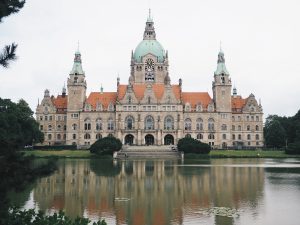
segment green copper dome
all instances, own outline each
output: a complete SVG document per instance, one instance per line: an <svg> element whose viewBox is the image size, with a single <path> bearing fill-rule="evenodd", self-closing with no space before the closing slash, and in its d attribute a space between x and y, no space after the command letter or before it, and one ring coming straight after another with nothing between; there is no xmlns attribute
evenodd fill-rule
<svg viewBox="0 0 300 225"><path fill-rule="evenodd" d="M150 53L156 56L157 57L159 62L163 62L165 57L165 52L162 46L158 41L154 40L142 40L136 48L133 55L134 59L138 62L140 62L142 61L142 57Z"/></svg>

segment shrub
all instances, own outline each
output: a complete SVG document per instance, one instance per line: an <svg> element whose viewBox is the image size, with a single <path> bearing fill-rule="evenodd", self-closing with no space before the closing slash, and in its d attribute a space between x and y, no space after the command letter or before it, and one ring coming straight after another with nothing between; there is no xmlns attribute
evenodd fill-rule
<svg viewBox="0 0 300 225"><path fill-rule="evenodd" d="M112 137L108 136L98 140L93 144L91 145L90 149L89 149L91 153L99 154L100 155L108 155L106 154L112 155L114 151L117 151L121 149L122 148L122 144L120 140L114 137Z"/></svg>
<svg viewBox="0 0 300 225"><path fill-rule="evenodd" d="M291 143L289 144L287 150L286 148L286 153L289 154L300 154L300 141L297 142L293 143Z"/></svg>
<svg viewBox="0 0 300 225"><path fill-rule="evenodd" d="M207 154L210 152L211 148L208 144L201 142L195 139L188 137L187 137L180 139L178 142L177 147L179 151L183 151L185 153L190 153L203 154Z"/></svg>

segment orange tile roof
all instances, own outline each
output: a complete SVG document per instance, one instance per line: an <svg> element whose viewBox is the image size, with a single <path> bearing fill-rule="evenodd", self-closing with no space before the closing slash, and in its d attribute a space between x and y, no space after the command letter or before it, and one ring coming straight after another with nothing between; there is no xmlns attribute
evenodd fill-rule
<svg viewBox="0 0 300 225"><path fill-rule="evenodd" d="M68 99L67 95L63 96L62 95L58 95L55 99L55 97L52 97L51 99L54 105L57 109L66 109L67 107L67 99Z"/></svg>
<svg viewBox="0 0 300 225"><path fill-rule="evenodd" d="M182 99L184 104L186 103L190 103L192 109L195 109L197 104L200 103L202 104L203 108L207 108L208 105L212 100L208 93L209 92L183 92L182 95Z"/></svg>
<svg viewBox="0 0 300 225"><path fill-rule="evenodd" d="M111 103L115 104L117 96L117 93L115 92L91 92L89 96L86 101L86 103L90 104L94 110L95 108L96 110L96 106L97 102L100 102L105 110L106 109L107 109L110 103Z"/></svg>
<svg viewBox="0 0 300 225"><path fill-rule="evenodd" d="M133 87L133 91L137 99L139 100L143 99L145 91L147 87L147 84L134 84ZM154 84L153 83L152 88L157 99L160 100L163 96L165 89L165 85L163 84ZM119 89L118 96L119 99L123 99L126 93L127 87L129 85L119 85ZM174 94L177 99L180 99L180 86L178 85L172 85L172 89Z"/></svg>
<svg viewBox="0 0 300 225"><path fill-rule="evenodd" d="M234 111L239 110L243 108L246 103L246 100L248 99L244 99L240 96L233 97L233 95L231 99L232 109Z"/></svg>

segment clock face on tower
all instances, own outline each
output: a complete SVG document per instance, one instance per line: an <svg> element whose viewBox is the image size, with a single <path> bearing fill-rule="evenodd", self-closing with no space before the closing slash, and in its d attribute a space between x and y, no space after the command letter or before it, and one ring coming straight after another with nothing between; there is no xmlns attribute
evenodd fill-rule
<svg viewBox="0 0 300 225"><path fill-rule="evenodd" d="M154 78L154 61L152 59L148 58L145 63L145 80L148 81L152 81L156 80Z"/></svg>
<svg viewBox="0 0 300 225"><path fill-rule="evenodd" d="M148 58L145 63L145 70L149 72L152 71L154 71L154 61L152 59Z"/></svg>

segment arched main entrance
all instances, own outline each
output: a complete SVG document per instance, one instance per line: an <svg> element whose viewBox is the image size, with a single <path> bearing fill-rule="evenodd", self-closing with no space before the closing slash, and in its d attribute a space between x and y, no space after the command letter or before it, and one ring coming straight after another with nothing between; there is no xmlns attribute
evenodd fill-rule
<svg viewBox="0 0 300 225"><path fill-rule="evenodd" d="M129 134L125 136L125 144L132 145L134 140L134 136L131 134Z"/></svg>
<svg viewBox="0 0 300 225"><path fill-rule="evenodd" d="M164 144L167 145L174 145L174 137L172 135L168 134L164 137Z"/></svg>
<svg viewBox="0 0 300 225"><path fill-rule="evenodd" d="M145 144L148 145L153 145L154 143L154 136L150 134L147 134L145 137Z"/></svg>

